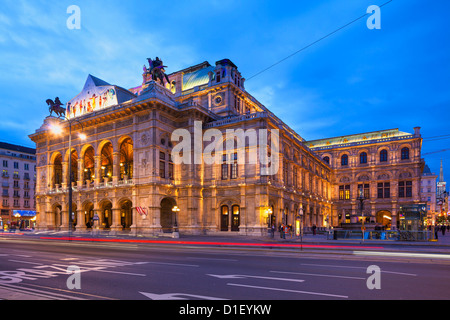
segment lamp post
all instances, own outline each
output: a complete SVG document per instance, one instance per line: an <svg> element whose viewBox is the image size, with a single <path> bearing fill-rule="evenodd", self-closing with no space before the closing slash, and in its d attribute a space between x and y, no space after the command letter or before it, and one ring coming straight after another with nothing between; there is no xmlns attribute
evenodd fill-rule
<svg viewBox="0 0 450 320"><path fill-rule="evenodd" d="M179 207L175 205L172 209L172 210L174 213L175 220L174 225L173 237L175 238L179 238L179 235L177 223L177 213L180 212L180 208Z"/></svg>
<svg viewBox="0 0 450 320"><path fill-rule="evenodd" d="M356 199L360 201L360 207L362 219L361 217L362 226L361 228L362 234L362 241L364 241L364 210L364 203L363 203L365 199L364 194L363 187L359 188L359 195Z"/></svg>
<svg viewBox="0 0 450 320"><path fill-rule="evenodd" d="M265 218L267 219L266 222L268 226L268 232L272 239L274 236L274 234L271 223L271 216L273 212L272 211L271 207L267 207L265 211L266 216Z"/></svg>
<svg viewBox="0 0 450 320"><path fill-rule="evenodd" d="M302 204L301 204L298 212L298 216L296 216L300 218L300 228L301 229L297 230L297 236L300 235L301 243L301 251L302 249L303 230L303 216L304 214Z"/></svg>
<svg viewBox="0 0 450 320"><path fill-rule="evenodd" d="M68 193L69 209L68 207L69 215L69 225L68 227L69 237L71 236L72 228L73 228L72 209L72 156L71 158L72 152L71 148L72 130L72 121L76 121L82 126L82 132L84 128L82 123L76 119L70 119L64 116L65 119L69 125L69 136L68 147L69 151L68 168ZM60 134L62 133L62 128L57 125L52 125L51 130L53 133ZM79 136L80 140L86 140L86 135L80 132ZM57 119L61 119L63 116L62 116Z"/></svg>

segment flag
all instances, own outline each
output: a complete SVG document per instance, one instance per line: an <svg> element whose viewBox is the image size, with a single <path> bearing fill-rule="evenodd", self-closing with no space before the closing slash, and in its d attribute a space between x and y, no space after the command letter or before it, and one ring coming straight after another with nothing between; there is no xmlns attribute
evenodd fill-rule
<svg viewBox="0 0 450 320"><path fill-rule="evenodd" d="M137 212L141 215L147 215L146 209L143 207L137 206L139 207L136 207Z"/></svg>

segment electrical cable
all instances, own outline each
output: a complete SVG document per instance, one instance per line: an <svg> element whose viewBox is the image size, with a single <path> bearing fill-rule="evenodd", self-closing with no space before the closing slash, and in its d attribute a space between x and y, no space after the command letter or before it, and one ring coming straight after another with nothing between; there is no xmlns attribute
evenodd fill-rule
<svg viewBox="0 0 450 320"><path fill-rule="evenodd" d="M245 80L247 81L247 82L252 79L266 71L281 63L295 55L305 50L310 47L327 38L343 29L356 22L367 16L370 13L365 13L365 14L340 27L339 28L311 43L302 48L295 52L282 59L266 68ZM388 4L394 0L390 0L379 6L380 8Z"/></svg>

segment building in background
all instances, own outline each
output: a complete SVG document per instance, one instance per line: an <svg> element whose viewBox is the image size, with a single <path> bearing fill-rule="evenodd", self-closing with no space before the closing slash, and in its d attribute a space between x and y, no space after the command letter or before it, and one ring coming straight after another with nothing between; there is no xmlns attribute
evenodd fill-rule
<svg viewBox="0 0 450 320"><path fill-rule="evenodd" d="M436 199L437 203L437 208L438 214L436 218L437 223L442 224L447 224L449 219L448 193L446 190L446 183L444 179L443 166L442 161L441 159L440 170L439 179L437 183Z"/></svg>
<svg viewBox="0 0 450 320"><path fill-rule="evenodd" d="M443 166L442 160L441 158L440 170L439 179L437 183L436 195L437 199L441 199L445 198L446 188L446 183L444 179Z"/></svg>
<svg viewBox="0 0 450 320"><path fill-rule="evenodd" d="M0 141L0 164L2 172L1 177L1 213L0 215L2 227L9 226L20 228L33 227L36 213L34 200L36 179L36 160L35 149L7 143Z"/></svg>
<svg viewBox="0 0 450 320"><path fill-rule="evenodd" d="M397 229L399 221L399 210L402 205L411 205L420 203L420 184L424 161L421 157L421 146L422 140L419 127L415 127L413 133L402 132L397 129L386 130L308 141L307 145L324 161L329 164L333 171L332 186L332 193L334 225L338 226L359 228L362 219L368 228L369 225Z"/></svg>
<svg viewBox="0 0 450 320"><path fill-rule="evenodd" d="M428 225L435 225L436 219L436 213L438 212L436 191L437 191L436 185L436 181L438 176L431 172L430 168L426 164L422 173L420 190L421 196L421 201L427 204L427 221Z"/></svg>

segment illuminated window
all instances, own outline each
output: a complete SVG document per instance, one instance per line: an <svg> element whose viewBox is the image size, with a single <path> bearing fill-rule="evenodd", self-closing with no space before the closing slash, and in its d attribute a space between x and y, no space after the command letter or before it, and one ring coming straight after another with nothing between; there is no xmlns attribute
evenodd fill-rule
<svg viewBox="0 0 450 320"><path fill-rule="evenodd" d="M349 200L350 198L350 185L343 185L339 186L339 200Z"/></svg>

